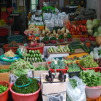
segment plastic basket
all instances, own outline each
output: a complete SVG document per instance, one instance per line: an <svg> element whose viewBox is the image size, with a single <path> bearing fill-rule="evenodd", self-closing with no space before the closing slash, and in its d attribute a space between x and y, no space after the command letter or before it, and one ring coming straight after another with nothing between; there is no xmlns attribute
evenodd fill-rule
<svg viewBox="0 0 101 101"><path fill-rule="evenodd" d="M10 43L13 41L17 42L18 43L23 43L24 36L20 35L12 35L14 36L9 36L7 39L9 44Z"/></svg>
<svg viewBox="0 0 101 101"><path fill-rule="evenodd" d="M79 78L80 74L80 71L76 72L68 72L69 76L69 78L72 78L74 76L78 76Z"/></svg>
<svg viewBox="0 0 101 101"><path fill-rule="evenodd" d="M8 97L8 92L10 88L10 84L8 82L2 81L4 82L0 82L0 85L7 86L8 88L6 91L0 94L0 101L7 101Z"/></svg>
<svg viewBox="0 0 101 101"><path fill-rule="evenodd" d="M100 67L95 67L89 68L85 68L78 63L77 63L80 67L82 70L95 70L93 71L98 72Z"/></svg>
<svg viewBox="0 0 101 101"><path fill-rule="evenodd" d="M27 48L26 46L27 50L39 50L42 55L44 51L44 45L41 47L37 47L31 48L27 46Z"/></svg>
<svg viewBox="0 0 101 101"><path fill-rule="evenodd" d="M16 52L18 47L9 47L9 44L5 44L4 46L3 44L4 51L6 52L10 50L11 49L15 54ZM24 45L20 43L19 43L18 45Z"/></svg>
<svg viewBox="0 0 101 101"><path fill-rule="evenodd" d="M87 98L86 101L101 101L101 97L95 99L91 99Z"/></svg>
<svg viewBox="0 0 101 101"><path fill-rule="evenodd" d="M54 69L50 68L50 66L51 62L47 62L48 66L49 66L49 70L52 72L58 72L62 71L63 73L67 73L68 67L66 65L65 69Z"/></svg>

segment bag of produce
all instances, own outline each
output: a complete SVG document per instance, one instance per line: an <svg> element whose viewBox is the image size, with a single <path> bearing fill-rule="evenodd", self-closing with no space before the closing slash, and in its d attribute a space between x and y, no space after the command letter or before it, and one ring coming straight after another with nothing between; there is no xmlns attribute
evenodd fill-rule
<svg viewBox="0 0 101 101"><path fill-rule="evenodd" d="M82 81L82 80L75 76L73 78L69 79L69 81L67 83L67 101L82 101L86 101L85 89L85 85ZM69 97L69 100L68 99Z"/></svg>

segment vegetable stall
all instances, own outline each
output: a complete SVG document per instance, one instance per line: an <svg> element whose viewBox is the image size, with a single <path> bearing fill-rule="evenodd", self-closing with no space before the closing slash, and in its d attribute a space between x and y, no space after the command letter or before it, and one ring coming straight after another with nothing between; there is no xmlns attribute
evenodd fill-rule
<svg viewBox="0 0 101 101"><path fill-rule="evenodd" d="M63 18L67 19L67 14L62 12L54 13L56 12L46 13L52 11L50 10L46 12L42 12L40 16L33 16L29 22L28 27L24 32L26 39L23 43L21 43L15 42L12 38L12 42L7 44L3 46L4 52L0 57L0 100L2 97L3 101L10 101L8 97L8 92L10 92L10 96L12 97L12 101L101 101L101 25L100 27L101 22L99 19L95 18L91 19L91 18L88 19L84 18L86 19L84 23L78 23L78 21L72 21L68 18L67 23L66 21L64 25ZM39 25L43 27L42 28L41 31L37 24L41 24L40 23L45 25ZM3 97L4 92L5 93L7 94ZM49 19L50 17L51 15L51 20ZM50 6L49 9L51 9ZM36 22L39 21L38 23Z"/></svg>

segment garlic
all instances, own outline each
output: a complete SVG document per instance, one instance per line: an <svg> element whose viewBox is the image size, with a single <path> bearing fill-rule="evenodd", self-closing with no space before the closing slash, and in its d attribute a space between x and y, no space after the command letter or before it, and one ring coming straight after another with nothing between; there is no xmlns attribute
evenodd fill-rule
<svg viewBox="0 0 101 101"><path fill-rule="evenodd" d="M68 29L66 29L66 33L70 33Z"/></svg>

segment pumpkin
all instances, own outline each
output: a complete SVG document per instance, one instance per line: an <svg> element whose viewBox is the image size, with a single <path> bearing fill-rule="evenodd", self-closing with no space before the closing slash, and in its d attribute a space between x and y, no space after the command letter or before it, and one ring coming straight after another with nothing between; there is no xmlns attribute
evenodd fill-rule
<svg viewBox="0 0 101 101"><path fill-rule="evenodd" d="M101 46L101 36L97 36L96 39L96 43Z"/></svg>

